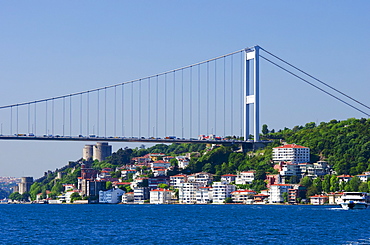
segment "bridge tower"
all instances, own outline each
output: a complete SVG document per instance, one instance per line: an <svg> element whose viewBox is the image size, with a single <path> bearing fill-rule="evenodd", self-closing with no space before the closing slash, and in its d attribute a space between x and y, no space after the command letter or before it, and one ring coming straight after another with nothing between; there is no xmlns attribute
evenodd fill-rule
<svg viewBox="0 0 370 245"><path fill-rule="evenodd" d="M244 78L244 99L243 103L244 113L244 140L247 141L250 135L249 128L251 122L253 122L253 126L254 142L259 142L259 52L260 46L255 46L245 50ZM251 121L250 114L250 108L253 104L253 121ZM251 69L251 62L253 62L253 66Z"/></svg>

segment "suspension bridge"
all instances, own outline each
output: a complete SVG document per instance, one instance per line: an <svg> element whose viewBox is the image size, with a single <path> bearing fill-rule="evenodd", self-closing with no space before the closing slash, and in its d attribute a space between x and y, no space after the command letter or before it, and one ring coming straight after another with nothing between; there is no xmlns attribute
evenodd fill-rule
<svg viewBox="0 0 370 245"><path fill-rule="evenodd" d="M0 140L37 140L82 141L136 142L169 143L179 142L186 143L208 143L227 144L231 143L246 144L252 146L267 143L260 140L259 79L260 58L337 100L369 117L370 107L329 85L259 46L254 46L194 64L138 79L108 86L60 96L15 104L0 106L1 129Z"/></svg>

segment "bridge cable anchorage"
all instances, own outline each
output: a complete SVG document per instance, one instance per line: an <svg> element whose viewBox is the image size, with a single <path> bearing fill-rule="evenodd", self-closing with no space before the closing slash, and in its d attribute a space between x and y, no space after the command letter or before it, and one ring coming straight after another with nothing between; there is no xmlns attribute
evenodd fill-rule
<svg viewBox="0 0 370 245"><path fill-rule="evenodd" d="M303 78L290 71L265 57L261 55L260 56L260 57L271 63L276 66L290 74L305 82L319 90L336 99L347 105L360 112L361 112L369 117L370 117L370 114L368 114L360 109L350 104L334 95L317 86Z"/></svg>
<svg viewBox="0 0 370 245"><path fill-rule="evenodd" d="M266 50L262 48L260 48L264 51L277 59L290 66L306 75L315 80L326 86L339 93L351 100L369 109L370 109L370 107L346 94L337 89L322 81L299 68L291 64L277 56Z"/></svg>

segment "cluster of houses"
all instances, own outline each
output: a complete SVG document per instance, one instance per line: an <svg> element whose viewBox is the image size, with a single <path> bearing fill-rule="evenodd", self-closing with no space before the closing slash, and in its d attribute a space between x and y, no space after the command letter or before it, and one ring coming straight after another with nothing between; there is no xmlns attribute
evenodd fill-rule
<svg viewBox="0 0 370 245"><path fill-rule="evenodd" d="M78 185L64 185L65 193L58 197L58 200L49 200L49 203L56 203L71 202L73 193L77 193L83 197L97 197L96 202L103 203L145 204L143 203L162 204L178 203L183 204L222 204L226 202L249 204L272 204L288 202L294 204L306 198L306 188L297 184L287 184L286 179L295 176L301 177L308 176L315 178L334 173L330 166L325 162L310 163L310 148L293 144L286 144L273 149L273 159L278 174L266 174L266 181L267 189L258 193L253 190L236 188L240 185L251 184L255 178L255 170L239 172L235 174L222 175L219 181L215 181L214 174L203 172L188 175L182 174L168 176L167 172L174 169L171 165L171 159L176 159L180 169L184 169L188 166L190 159L190 154L174 157L159 153L153 153L140 157L133 158L131 163L116 169L105 168L100 171L91 168L88 160L81 163L81 175L78 179ZM310 198L311 204L337 203L342 193L334 193L327 195L315 195ZM340 181L348 181L352 176L338 176ZM119 171L121 178L112 177L110 173ZM370 173L358 176L366 182ZM151 177L144 177L143 172L151 170ZM109 180L112 184L112 188L106 191L106 184ZM122 186L129 186L132 191L126 192ZM88 202L80 199L79 203Z"/></svg>

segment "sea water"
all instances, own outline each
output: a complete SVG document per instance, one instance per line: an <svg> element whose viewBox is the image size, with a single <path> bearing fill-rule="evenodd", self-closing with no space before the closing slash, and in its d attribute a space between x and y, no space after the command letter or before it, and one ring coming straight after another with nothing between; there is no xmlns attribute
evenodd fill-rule
<svg viewBox="0 0 370 245"><path fill-rule="evenodd" d="M13 204L11 205L0 205L1 222L0 239L0 244L370 244L370 210L343 210L337 207L325 206L305 206L297 205L293 206L275 205L61 205Z"/></svg>

